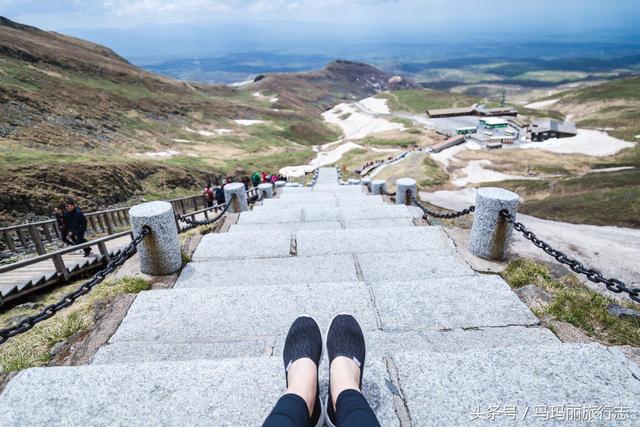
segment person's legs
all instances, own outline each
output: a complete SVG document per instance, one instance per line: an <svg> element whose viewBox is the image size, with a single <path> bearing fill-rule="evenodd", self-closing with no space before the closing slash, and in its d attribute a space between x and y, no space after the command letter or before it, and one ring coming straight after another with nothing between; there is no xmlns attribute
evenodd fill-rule
<svg viewBox="0 0 640 427"><path fill-rule="evenodd" d="M84 233L74 233L74 238L75 244L79 244L86 243L87 241L84 237ZM87 247L83 249L85 256L87 256L91 253L92 249L89 247Z"/></svg>
<svg viewBox="0 0 640 427"><path fill-rule="evenodd" d="M374 413L365 398L360 392L362 385L363 371L366 353L366 348L363 333L357 321L350 315L338 315L332 321L327 336L327 350L329 354L330 370L330 379L326 421L329 426L343 427L360 426L376 426L380 425Z"/></svg>
<svg viewBox="0 0 640 427"><path fill-rule="evenodd" d="M298 427L320 426L323 421L321 403L319 399L318 370L322 355L322 337L317 323L311 317L299 317L292 325L286 338L283 353L283 359L285 368L287 387L285 394L279 399L274 408L263 424L268 427L282 426L287 427Z"/></svg>
<svg viewBox="0 0 640 427"><path fill-rule="evenodd" d="M277 402L271 413L264 422L263 427L292 427L309 426L309 414L307 404L299 395L293 394L284 394Z"/></svg>
<svg viewBox="0 0 640 427"><path fill-rule="evenodd" d="M70 235L72 239L74 238L72 234L71 235L67 232L61 232L61 241L66 244L70 246L72 246L76 244L71 240L69 239Z"/></svg>
<svg viewBox="0 0 640 427"><path fill-rule="evenodd" d="M347 389L340 393L336 401L336 427L357 427L364 426L371 427L380 426L375 414L366 399L359 390Z"/></svg>

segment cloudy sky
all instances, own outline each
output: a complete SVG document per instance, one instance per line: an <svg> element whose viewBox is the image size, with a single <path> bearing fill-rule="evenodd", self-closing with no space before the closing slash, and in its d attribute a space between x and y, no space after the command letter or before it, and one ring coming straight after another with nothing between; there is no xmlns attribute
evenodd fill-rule
<svg viewBox="0 0 640 427"><path fill-rule="evenodd" d="M636 0L0 0L0 15L45 28L59 30L71 28L128 28L143 25L186 24L199 24L235 20L328 22L369 26L374 28L386 24L405 25L407 29L419 30L428 27L442 29L470 20L478 24L488 19L498 19L501 25L510 29L531 28L534 23L544 28L555 28L567 31L578 31L590 28L611 28L633 26L640 16L640 1Z"/></svg>
<svg viewBox="0 0 640 427"><path fill-rule="evenodd" d="M193 56L254 50L300 51L325 53L347 45L358 46L365 44L387 45L395 43L470 42L508 34L512 39L522 35L528 39L542 37L558 42L561 36L589 43L621 32L639 34L640 0L0 0L0 15L48 30L54 30L109 46L129 58L161 56Z"/></svg>

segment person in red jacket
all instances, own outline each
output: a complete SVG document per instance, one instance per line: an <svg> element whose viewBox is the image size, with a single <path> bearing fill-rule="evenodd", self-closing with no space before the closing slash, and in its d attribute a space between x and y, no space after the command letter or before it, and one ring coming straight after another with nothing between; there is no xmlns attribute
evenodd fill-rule
<svg viewBox="0 0 640 427"><path fill-rule="evenodd" d="M204 195L207 206L207 207L211 207L213 206L214 198L214 193L212 189L210 184L208 183L203 190L202 194Z"/></svg>

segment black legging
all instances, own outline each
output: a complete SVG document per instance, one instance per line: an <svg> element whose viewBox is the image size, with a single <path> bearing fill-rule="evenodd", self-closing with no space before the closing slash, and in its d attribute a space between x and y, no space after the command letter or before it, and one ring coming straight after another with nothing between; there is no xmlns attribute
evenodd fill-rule
<svg viewBox="0 0 640 427"><path fill-rule="evenodd" d="M336 427L374 427L380 425L374 413L363 395L359 392L355 390L344 390L338 397L336 404ZM310 422L308 408L306 403L300 396L293 394L285 394L279 399L274 408L263 424L263 427L308 427Z"/></svg>
<svg viewBox="0 0 640 427"><path fill-rule="evenodd" d="M87 241L84 237L84 235L85 231L74 231L72 232L73 236L73 239L76 245L84 243L88 242ZM83 250L85 254L89 254L91 251L91 247L87 247L83 249Z"/></svg>

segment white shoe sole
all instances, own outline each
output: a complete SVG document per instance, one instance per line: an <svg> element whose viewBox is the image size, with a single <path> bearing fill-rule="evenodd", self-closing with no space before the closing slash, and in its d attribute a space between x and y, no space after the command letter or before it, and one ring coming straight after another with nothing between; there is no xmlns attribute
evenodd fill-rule
<svg viewBox="0 0 640 427"><path fill-rule="evenodd" d="M322 427L325 423L326 411L326 407L323 403L323 400L318 395L318 400L320 404L320 415L317 423L314 427ZM318 383L319 381L319 375L320 367L324 358L326 344L324 338L322 341L322 349L320 359L317 367L318 373ZM313 320L317 323L317 322L311 315L303 314L297 317L307 317ZM318 393L320 389L318 386ZM330 425L334 427L336 426Z"/></svg>
<svg viewBox="0 0 640 427"><path fill-rule="evenodd" d="M329 389L325 400L323 409L324 411L324 416L323 416L326 426L331 427L336 427L331 421L328 415L328 405L332 405L332 402L329 402ZM323 344L323 353L326 347L326 343L330 327L336 317L343 315L351 315L351 313L342 312L344 313L339 313L334 316L329 323L326 329ZM329 370L330 368L330 361L329 363ZM330 378L329 379L329 385L330 383ZM328 350L327 353L328 356ZM330 377L330 373L329 376Z"/></svg>

